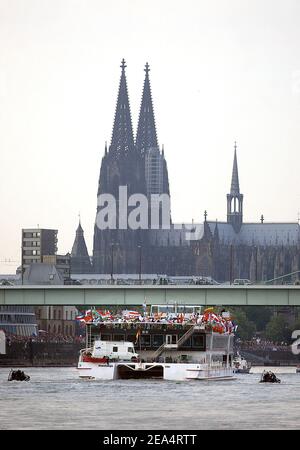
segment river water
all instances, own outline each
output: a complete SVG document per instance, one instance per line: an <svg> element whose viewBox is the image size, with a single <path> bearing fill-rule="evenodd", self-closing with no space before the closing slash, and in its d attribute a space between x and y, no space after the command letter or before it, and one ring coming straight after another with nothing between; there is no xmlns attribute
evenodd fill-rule
<svg viewBox="0 0 300 450"><path fill-rule="evenodd" d="M300 429L300 374L295 374L295 368L267 368L276 372L281 380L281 384L258 383L263 368L254 367L249 375L236 375L236 380L201 382L197 381L179 382L147 380L91 381L79 379L75 368L27 368L23 370L32 377L29 382L8 382L7 377L9 372L8 368L0 368L0 429L65 429L142 430L227 429Z"/></svg>

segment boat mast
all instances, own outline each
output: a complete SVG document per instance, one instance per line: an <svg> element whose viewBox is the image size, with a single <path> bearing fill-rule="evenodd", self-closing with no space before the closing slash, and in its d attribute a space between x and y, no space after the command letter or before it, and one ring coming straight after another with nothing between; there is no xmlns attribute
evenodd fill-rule
<svg viewBox="0 0 300 450"><path fill-rule="evenodd" d="M86 349L90 347L91 345L91 324L87 323L86 324Z"/></svg>
<svg viewBox="0 0 300 450"><path fill-rule="evenodd" d="M230 342L231 336L230 331L228 335L228 339L227 354L227 362L226 367L229 368L229 358L230 346Z"/></svg>
<svg viewBox="0 0 300 450"><path fill-rule="evenodd" d="M212 364L212 358L213 342L213 331L212 329L211 334L210 350L209 359L209 365L211 368Z"/></svg>

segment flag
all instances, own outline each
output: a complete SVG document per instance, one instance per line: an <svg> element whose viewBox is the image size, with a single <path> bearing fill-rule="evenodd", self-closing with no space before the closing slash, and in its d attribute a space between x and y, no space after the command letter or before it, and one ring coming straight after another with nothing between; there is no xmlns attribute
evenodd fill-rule
<svg viewBox="0 0 300 450"><path fill-rule="evenodd" d="M92 312L91 310L85 310L87 311L83 314L79 314L81 315L76 316L76 320L80 320L78 321L83 322L88 323L93 321L93 317Z"/></svg>
<svg viewBox="0 0 300 450"><path fill-rule="evenodd" d="M141 331L140 327L137 331L136 336L135 344L137 344L138 340L141 335Z"/></svg>
<svg viewBox="0 0 300 450"><path fill-rule="evenodd" d="M112 316L109 310L101 311L103 310L98 310L96 311L99 316L103 319L111 319L112 317Z"/></svg>
<svg viewBox="0 0 300 450"><path fill-rule="evenodd" d="M81 321L82 321L83 317L84 319L84 314L79 314L81 315L77 315L75 319Z"/></svg>
<svg viewBox="0 0 300 450"><path fill-rule="evenodd" d="M123 310L122 314L124 318L129 320L130 319L138 319L140 315L140 313L136 311Z"/></svg>

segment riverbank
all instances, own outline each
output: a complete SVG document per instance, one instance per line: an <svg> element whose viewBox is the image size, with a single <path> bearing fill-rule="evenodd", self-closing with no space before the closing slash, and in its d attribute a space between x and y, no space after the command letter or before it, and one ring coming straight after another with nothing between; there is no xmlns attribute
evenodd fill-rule
<svg viewBox="0 0 300 450"><path fill-rule="evenodd" d="M76 367L78 362L79 352L85 345L81 343L69 343L35 342L13 342L7 346L5 355L0 355L0 367ZM288 366L295 367L300 364L300 355L294 355L291 350L269 350L235 349L253 366L277 366Z"/></svg>
<svg viewBox="0 0 300 450"><path fill-rule="evenodd" d="M83 343L56 343L34 342L14 342L6 347L6 355L0 355L0 367L23 367L27 366L32 367L76 367L78 361L79 353L83 346Z"/></svg>

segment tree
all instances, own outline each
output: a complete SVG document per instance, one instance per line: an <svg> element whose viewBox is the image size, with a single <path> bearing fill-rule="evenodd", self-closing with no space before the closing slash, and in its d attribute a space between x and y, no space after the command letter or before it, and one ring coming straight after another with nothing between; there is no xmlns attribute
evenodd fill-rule
<svg viewBox="0 0 300 450"><path fill-rule="evenodd" d="M258 331L265 331L267 325L271 319L274 313L274 309L273 307L261 306L252 306L248 307L245 307L246 317L247 315L248 320L255 323L257 332Z"/></svg>
<svg viewBox="0 0 300 450"><path fill-rule="evenodd" d="M269 322L266 327L266 338L274 342L286 342L290 340L291 336L290 328L289 327L287 322L285 318L281 316L274 316Z"/></svg>
<svg viewBox="0 0 300 450"><path fill-rule="evenodd" d="M255 323L249 320L245 312L242 308L231 308L231 311L232 317L234 321L238 326L237 333L236 331L236 336L242 340L250 340L252 339L254 335L256 330L256 326Z"/></svg>

